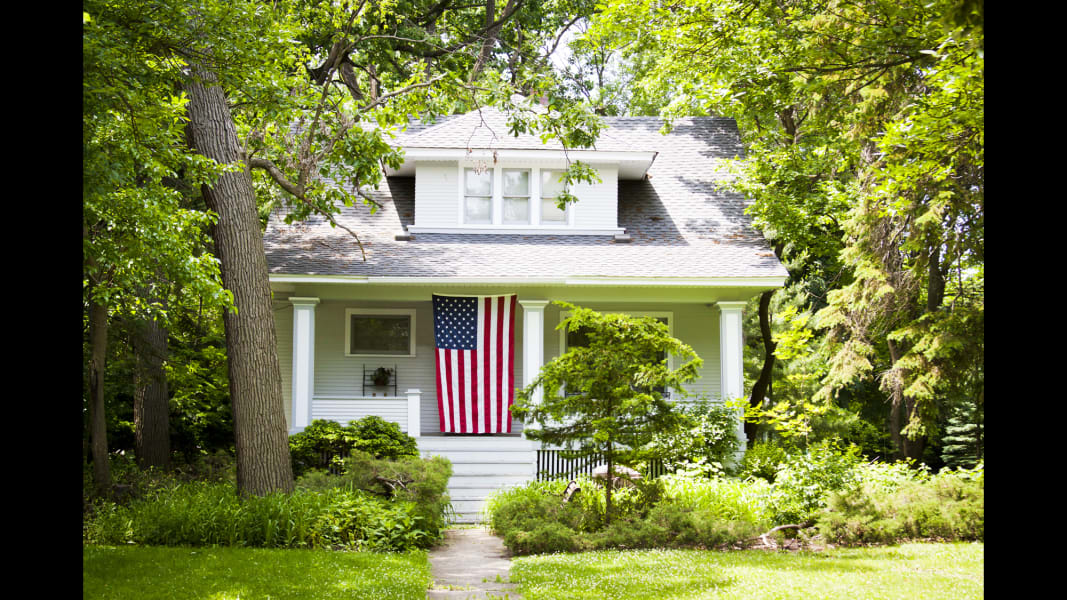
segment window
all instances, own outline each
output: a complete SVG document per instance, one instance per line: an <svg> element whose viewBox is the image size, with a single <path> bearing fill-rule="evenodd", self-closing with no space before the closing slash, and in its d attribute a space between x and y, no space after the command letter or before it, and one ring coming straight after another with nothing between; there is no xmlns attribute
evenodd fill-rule
<svg viewBox="0 0 1067 600"><path fill-rule="evenodd" d="M346 309L346 337L345 356L395 356L415 357L415 309Z"/></svg>
<svg viewBox="0 0 1067 600"><path fill-rule="evenodd" d="M555 197L564 190L564 185L560 180L563 174L563 170L541 170L541 223L553 223L566 224L568 210L560 210L556 203Z"/></svg>
<svg viewBox="0 0 1067 600"><path fill-rule="evenodd" d="M530 224L530 172L526 170L502 169L503 219L503 224Z"/></svg>
<svg viewBox="0 0 1067 600"><path fill-rule="evenodd" d="M493 171L468 168L464 170L464 223L473 224L491 224L493 219L492 205L493 201Z"/></svg>

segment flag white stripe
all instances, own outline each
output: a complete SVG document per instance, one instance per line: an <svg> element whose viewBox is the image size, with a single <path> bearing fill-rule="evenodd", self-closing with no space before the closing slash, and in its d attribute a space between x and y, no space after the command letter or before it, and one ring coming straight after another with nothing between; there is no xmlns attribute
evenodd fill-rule
<svg viewBox="0 0 1067 600"><path fill-rule="evenodd" d="M498 433L497 424L498 416L498 378L496 358L498 350L497 345L497 331L499 327L499 322L496 299L494 297L490 302L490 330L489 355L490 359L489 374L490 388L489 395L491 406L491 417L490 432L494 433Z"/></svg>
<svg viewBox="0 0 1067 600"><path fill-rule="evenodd" d="M443 410L444 414L444 420L445 432L454 430L451 418L450 403L448 399L448 389L445 384L447 380L445 380L440 387L444 399L439 399L439 403ZM438 363L438 373L442 374L446 373L445 366L445 353L449 351L445 349L439 349L437 353Z"/></svg>

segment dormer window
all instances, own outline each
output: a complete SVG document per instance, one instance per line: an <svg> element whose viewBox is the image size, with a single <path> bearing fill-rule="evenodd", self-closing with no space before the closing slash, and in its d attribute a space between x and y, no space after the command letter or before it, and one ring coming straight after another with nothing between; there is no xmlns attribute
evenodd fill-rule
<svg viewBox="0 0 1067 600"><path fill-rule="evenodd" d="M503 223L509 225L527 225L531 223L530 197L530 170L502 169L503 218Z"/></svg>
<svg viewBox="0 0 1067 600"><path fill-rule="evenodd" d="M491 224L493 220L492 206L493 202L493 170L466 168L464 172L464 223L471 224Z"/></svg>
<svg viewBox="0 0 1067 600"><path fill-rule="evenodd" d="M555 197L564 190L564 185L561 181L563 174L562 170L546 170L541 170L541 223L567 224L567 211L558 209Z"/></svg>

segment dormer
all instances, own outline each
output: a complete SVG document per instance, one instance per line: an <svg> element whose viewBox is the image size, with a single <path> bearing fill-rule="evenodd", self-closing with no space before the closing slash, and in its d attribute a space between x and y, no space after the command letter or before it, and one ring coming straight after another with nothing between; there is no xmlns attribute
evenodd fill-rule
<svg viewBox="0 0 1067 600"><path fill-rule="evenodd" d="M657 152L636 150L606 138L600 149L565 150L558 144L546 145L534 136L509 137L503 115L488 108L457 117L402 138L405 161L397 170L386 172L390 176L415 176L415 201L414 224L407 227L409 233L615 235L625 233L618 223L618 181L644 178ZM595 169L601 181L593 184L581 183L573 185L570 191L579 201L560 211L554 198L563 188L560 179L569 162L582 161Z"/></svg>

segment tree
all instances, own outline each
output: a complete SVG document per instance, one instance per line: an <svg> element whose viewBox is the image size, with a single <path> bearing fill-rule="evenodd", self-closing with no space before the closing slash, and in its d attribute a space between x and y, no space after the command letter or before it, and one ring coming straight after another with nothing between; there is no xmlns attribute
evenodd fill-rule
<svg viewBox="0 0 1067 600"><path fill-rule="evenodd" d="M737 179L730 184L755 200L748 211L791 273L787 287L806 291L796 308L816 311L826 336L829 369L816 398L827 405L850 386L877 376L891 401L892 431L901 455L921 456L923 435L933 432L938 404L962 373L945 362L950 347L980 345L981 341L945 328L961 321L948 313L982 311L981 265L984 259L983 138L983 8L980 2L862 0L858 2L801 0L762 3L725 0L685 0L669 3L639 0L610 6L594 19L591 34L626 49L640 69L634 84L636 105L658 97L662 115L721 114L737 119L748 156L737 163ZM767 361L754 391L773 368L774 343L763 327ZM761 320L768 322L770 302L761 302Z"/></svg>
<svg viewBox="0 0 1067 600"><path fill-rule="evenodd" d="M382 182L383 165L399 166L400 154L385 141L391 129L404 126L413 117L424 118L491 103L511 112L511 133L539 132L570 147L589 147L599 130L591 111L559 99L547 61L536 51L569 10L583 7L579 1L545 5L511 0L499 11L494 1L478 7L452 1L409 0L392 3L240 2L151 0L124 2L96 0L85 10L107 35L93 38L107 51L110 38L125 46L134 69L161 65L160 95L179 107L173 129L187 121L184 143L172 143L179 154L196 157L192 181L217 219L213 232L224 287L233 295L233 308L225 318L238 467L238 485L243 493L260 494L292 488L265 259L259 229L257 194L287 203L290 222L317 213L336 225L333 215L357 200L377 208L366 190ZM576 162L568 172L568 181L590 178L589 168ZM511 97L519 91L547 100L548 109ZM109 85L130 83L121 71ZM349 231L361 249L358 232Z"/></svg>
<svg viewBox="0 0 1067 600"><path fill-rule="evenodd" d="M695 379L702 361L689 346L670 336L667 326L649 317L638 318L617 314L603 314L563 302L556 302L562 307L573 311L557 328L583 332L587 345L572 347L565 353L546 364L530 384L519 392L512 413L527 422L524 432L529 438L548 444L566 446L568 459L600 455L607 462L608 478L605 488L606 520L610 523L614 466L644 460L671 449L653 445L655 441L675 436L689 423L661 391L669 388L684 392L684 384ZM677 369L668 367L668 355L684 362ZM544 397L535 404L531 397L540 388Z"/></svg>

